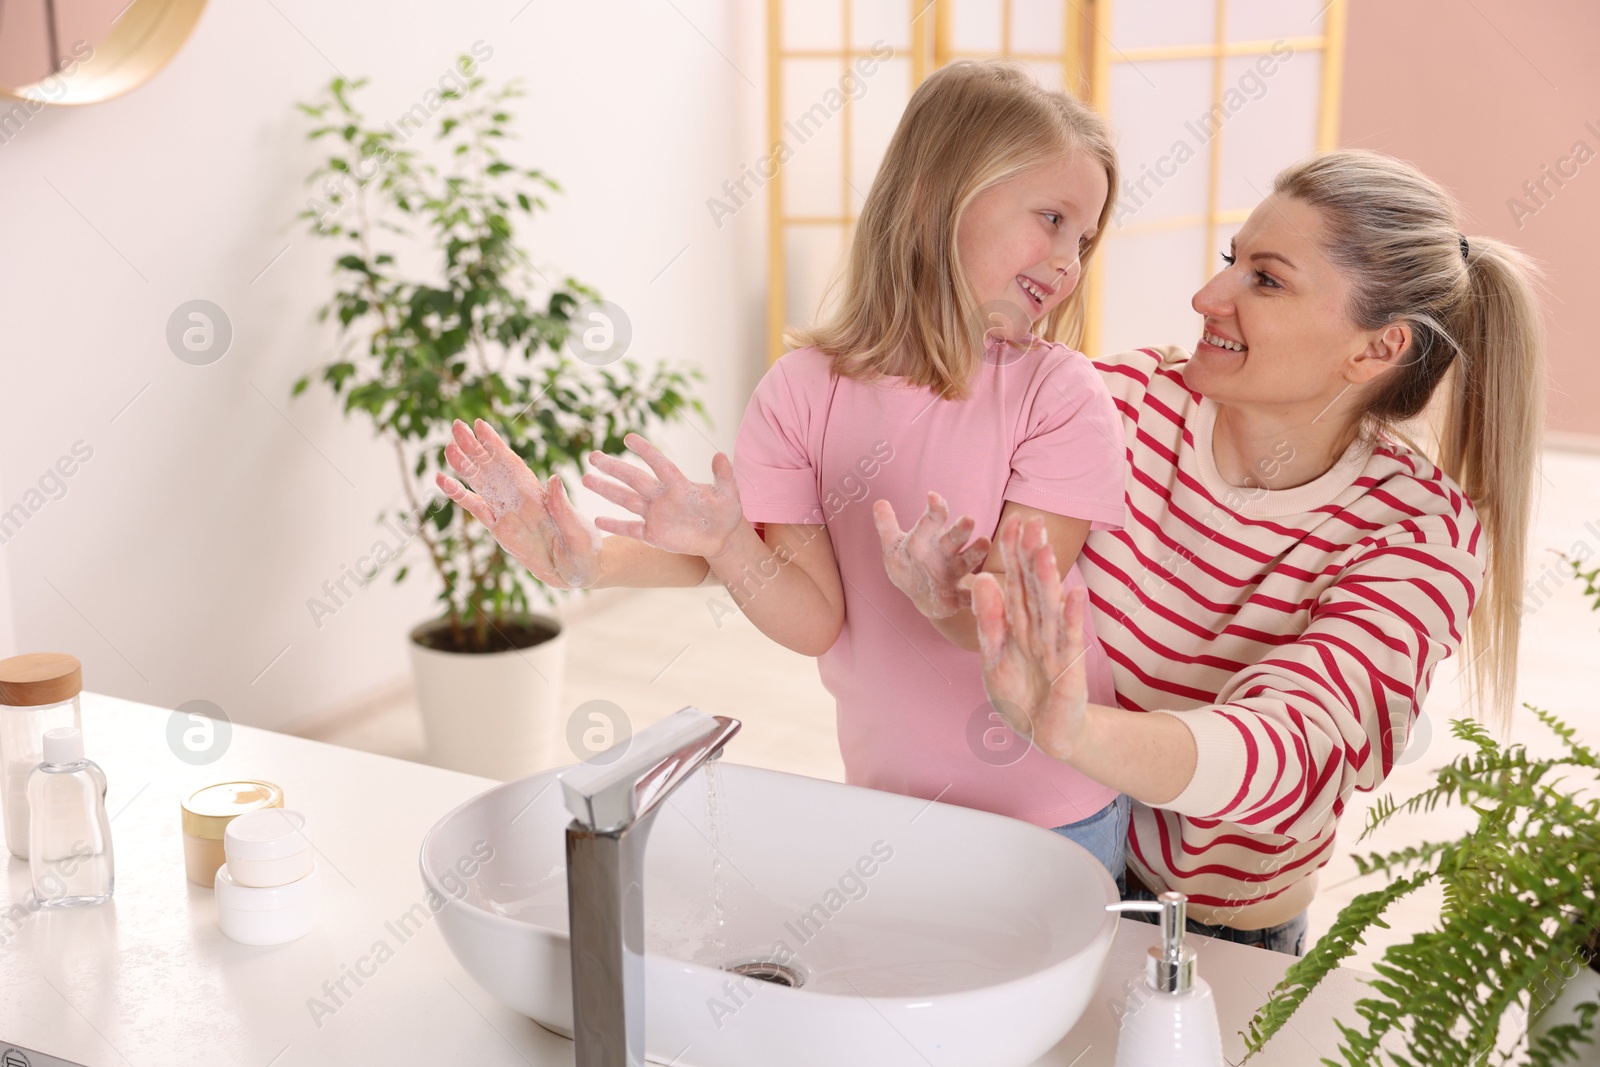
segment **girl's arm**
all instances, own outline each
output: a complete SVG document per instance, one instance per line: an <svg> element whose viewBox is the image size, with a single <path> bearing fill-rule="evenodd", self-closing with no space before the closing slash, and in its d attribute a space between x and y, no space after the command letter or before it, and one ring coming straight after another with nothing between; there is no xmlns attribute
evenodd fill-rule
<svg viewBox="0 0 1600 1067"><path fill-rule="evenodd" d="M820 524L770 524L765 542L743 515L731 461L719 451L712 459L713 484L692 483L660 450L634 433L624 443L648 465L647 470L599 453L591 454L591 463L609 479L595 472L585 476L583 484L640 518L629 521L600 516L595 525L609 532L635 538L669 554L699 555L728 589L738 607L764 633L786 647L806 655L819 656L835 643L843 621L842 585L826 527ZM667 564L641 550L634 550L640 565L655 571Z"/></svg>
<svg viewBox="0 0 1600 1067"><path fill-rule="evenodd" d="M827 528L819 524L765 524L765 541L747 521L730 539L726 551L707 558L711 570L720 579L743 614L771 639L803 655L820 656L836 642L844 621L844 602L842 584Z"/></svg>
<svg viewBox="0 0 1600 1067"><path fill-rule="evenodd" d="M452 425L452 442L445 447L449 466L471 485L470 489L441 472L435 484L489 530L503 549L529 569L540 581L554 588L645 587L692 586L701 583L709 569L701 556L667 551L628 536L603 537L572 505L560 480L553 475L545 486L525 463L483 419L470 428L459 419Z"/></svg>
<svg viewBox="0 0 1600 1067"><path fill-rule="evenodd" d="M702 584L710 571L706 560L702 557L665 551L631 537L612 535L602 539L600 544L597 580L593 588L618 587L645 588L690 587Z"/></svg>
<svg viewBox="0 0 1600 1067"><path fill-rule="evenodd" d="M591 527L570 503L558 478L546 488L489 425L479 419L474 430L457 421L447 454L451 467L472 483L474 491L441 474L439 487L491 530L501 545L543 581L558 588L695 586L712 573L727 587L737 606L762 632L795 651L816 657L833 645L844 622L842 585L825 525L769 524L765 541L743 517L730 461L720 452L713 459L714 484L691 483L659 450L634 433L624 443L650 465L648 471L598 452L590 455L592 465L612 477L585 474L584 485L639 517L636 521L600 516ZM597 528L613 535L600 538Z"/></svg>
<svg viewBox="0 0 1600 1067"><path fill-rule="evenodd" d="M874 513L889 575L896 586L906 593L940 633L958 647L971 651L979 651L976 619L970 595L975 561L982 559L981 571L1004 575L1005 567L1000 549L983 536L963 547L975 524L967 515L945 527L948 509L940 494L930 492L928 507L910 531L900 532L892 507L884 500L876 503ZM1074 564L1091 528L1089 520L1064 516L1006 500L998 526L1038 519L1062 574Z"/></svg>

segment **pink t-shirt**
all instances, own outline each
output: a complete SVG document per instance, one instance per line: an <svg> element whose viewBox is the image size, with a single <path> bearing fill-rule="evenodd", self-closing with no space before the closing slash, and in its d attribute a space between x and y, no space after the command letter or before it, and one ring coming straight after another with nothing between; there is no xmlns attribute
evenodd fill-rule
<svg viewBox="0 0 1600 1067"><path fill-rule="evenodd" d="M836 700L839 739L848 783L991 811L1048 827L1079 821L1103 808L1117 793L1019 741L990 707L983 687L980 655L953 646L888 579L871 510L876 499L889 500L904 530L922 514L930 488L943 495L954 517L971 515L978 534L994 537L1005 500L1092 522L1091 529L1120 529L1125 515L1125 448L1122 425L1105 384L1086 357L1064 346L1038 342L1030 351L1003 359L996 345L978 368L970 398L952 402L894 376L867 383L832 375L830 356L810 347L781 356L758 384L739 429L734 460L745 517L753 523L825 524L839 565L846 606L842 633L819 661L821 680ZM1097 641L1091 640L1088 662L1090 701L1114 706L1110 667ZM1063 585L1083 585L1074 566Z"/></svg>

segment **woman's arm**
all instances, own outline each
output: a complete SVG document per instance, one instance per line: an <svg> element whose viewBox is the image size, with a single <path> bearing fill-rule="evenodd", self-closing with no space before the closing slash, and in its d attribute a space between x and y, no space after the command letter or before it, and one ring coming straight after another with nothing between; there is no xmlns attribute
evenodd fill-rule
<svg viewBox="0 0 1600 1067"><path fill-rule="evenodd" d="M1407 742L1436 665L1455 650L1482 582L1482 561L1474 551L1478 523L1422 514L1379 532L1311 606L1303 632L1230 678L1212 705L1177 711L1129 712L1085 704L1079 646L1067 655L1072 619L1063 620L1059 589L1047 555L1024 550L1023 571L1006 575L1004 591L993 577L980 575L974 588L983 642L985 685L998 712L1041 750L1138 799L1191 818L1230 821L1260 833L1307 839L1324 830L1353 790L1378 788ZM1081 612L1082 591L1074 590L1067 613Z"/></svg>
<svg viewBox="0 0 1600 1067"><path fill-rule="evenodd" d="M1191 781L1197 764L1197 749L1189 730L1171 716L1140 714L1088 702L1082 624L1086 593L1077 588L1063 599L1062 580L1040 516L1030 517L1026 523L1014 516L1002 522L996 551L1005 566L980 573L973 583L976 628L980 638L985 687L993 706L1016 732L1052 758L1065 762L1096 780L1155 807L1171 800Z"/></svg>

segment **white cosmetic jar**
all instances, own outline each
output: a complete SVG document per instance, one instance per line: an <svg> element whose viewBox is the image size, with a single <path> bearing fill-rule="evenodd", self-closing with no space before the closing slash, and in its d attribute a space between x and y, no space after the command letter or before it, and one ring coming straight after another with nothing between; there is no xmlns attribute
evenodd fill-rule
<svg viewBox="0 0 1600 1067"><path fill-rule="evenodd" d="M283 808L266 808L239 815L227 824L223 840L225 863L236 886L266 888L289 884L306 876L315 865L311 842L304 832L306 818L301 812Z"/></svg>
<svg viewBox="0 0 1600 1067"><path fill-rule="evenodd" d="M234 941L254 945L273 945L292 941L310 932L316 923L320 890L320 875L314 864L306 876L287 884L271 887L255 887L240 885L233 877L227 863L217 871L214 888L219 925L223 933Z"/></svg>

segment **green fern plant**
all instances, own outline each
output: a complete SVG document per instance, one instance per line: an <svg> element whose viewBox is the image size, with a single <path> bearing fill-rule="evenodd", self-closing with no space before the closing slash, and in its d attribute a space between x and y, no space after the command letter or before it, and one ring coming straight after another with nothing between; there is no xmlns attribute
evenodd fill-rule
<svg viewBox="0 0 1600 1067"><path fill-rule="evenodd" d="M1431 812L1440 805L1463 804L1479 817L1475 828L1460 838L1354 857L1361 875L1382 874L1388 883L1355 899L1341 911L1329 932L1292 966L1247 1027L1247 1060L1279 1030L1322 979L1349 955L1373 926L1388 928L1382 917L1389 905L1434 881L1445 891L1439 927L1385 950L1369 995L1354 1005L1363 1026L1340 1023L1342 1061L1321 1059L1333 1067L1382 1064L1448 1067L1510 1062L1517 1048L1497 1049L1503 1021L1513 1012L1536 1018L1553 1000L1565 978L1594 960L1600 919L1600 800L1582 800L1563 785L1573 772L1600 779L1600 760L1560 718L1525 704L1562 741L1562 756L1534 759L1522 744L1502 746L1477 721L1453 720L1452 733L1475 748L1438 771L1434 786L1401 804L1386 796L1370 812L1359 843L1396 816ZM1577 1023L1553 1026L1536 1040L1518 1038L1532 1067L1572 1062L1592 1039L1600 1001L1580 1006Z"/></svg>
<svg viewBox="0 0 1600 1067"><path fill-rule="evenodd" d="M1562 558L1573 572L1575 578L1584 583L1583 595L1591 600L1591 609L1600 612L1600 565L1585 572L1582 568L1582 560L1567 556L1563 553Z"/></svg>

